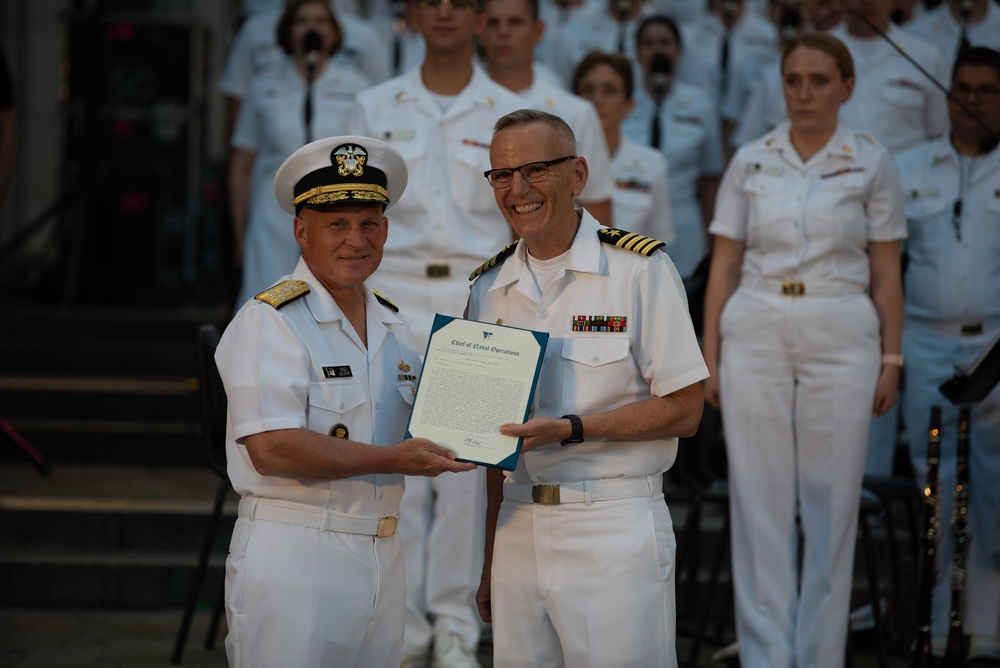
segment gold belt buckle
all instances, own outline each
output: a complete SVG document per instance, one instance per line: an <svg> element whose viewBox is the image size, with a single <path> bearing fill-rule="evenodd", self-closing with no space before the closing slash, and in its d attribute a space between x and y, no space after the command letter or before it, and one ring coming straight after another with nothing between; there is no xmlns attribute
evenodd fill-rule
<svg viewBox="0 0 1000 668"><path fill-rule="evenodd" d="M532 502L544 505L558 505L560 502L560 487L557 485L536 485L532 487Z"/></svg>
<svg viewBox="0 0 1000 668"><path fill-rule="evenodd" d="M436 278L444 278L450 276L450 268L448 264L428 264L426 270L427 277Z"/></svg>
<svg viewBox="0 0 1000 668"><path fill-rule="evenodd" d="M983 328L982 323L972 323L970 324L963 324L961 327L961 336L974 336L982 334Z"/></svg>
<svg viewBox="0 0 1000 668"><path fill-rule="evenodd" d="M394 536L397 525L397 518L390 516L388 517L379 518L377 537L381 538Z"/></svg>
<svg viewBox="0 0 1000 668"><path fill-rule="evenodd" d="M782 295L800 296L805 294L805 287L803 282L797 282L785 281L782 285Z"/></svg>

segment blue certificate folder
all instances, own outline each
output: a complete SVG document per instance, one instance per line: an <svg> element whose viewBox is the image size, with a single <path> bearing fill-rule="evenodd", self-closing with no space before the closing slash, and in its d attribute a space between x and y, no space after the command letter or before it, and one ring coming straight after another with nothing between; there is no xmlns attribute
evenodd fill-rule
<svg viewBox="0 0 1000 668"><path fill-rule="evenodd" d="M504 423L524 423L528 418L549 335L546 333L436 314L424 358L424 362L406 432L406 438L423 437L455 450L458 460L508 470L515 469L523 439L500 435L499 428Z"/></svg>

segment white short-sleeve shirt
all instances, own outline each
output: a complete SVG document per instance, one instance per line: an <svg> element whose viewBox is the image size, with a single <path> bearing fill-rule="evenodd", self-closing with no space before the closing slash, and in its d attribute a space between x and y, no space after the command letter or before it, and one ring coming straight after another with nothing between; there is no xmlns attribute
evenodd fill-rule
<svg viewBox="0 0 1000 668"><path fill-rule="evenodd" d="M541 295L527 266L525 244L521 243L506 261L479 277L473 285L469 307L469 318L547 332L550 336L534 397L533 414L558 418L565 414L586 414L610 410L655 396L664 396L707 378L708 374L689 316L683 284L667 254L657 251L649 257L602 242L598 235L617 232L603 227L584 210L577 235L565 258L563 273ZM572 482L597 479L654 475L670 468L676 455L677 439L638 441L591 439L572 447L550 444L523 454L509 477L519 482ZM601 325L598 318L617 319L617 327Z"/></svg>
<svg viewBox="0 0 1000 668"><path fill-rule="evenodd" d="M1000 148L981 156L960 156L945 138L919 145L896 156L896 163L903 189L908 230L907 251L909 259L905 276L905 312L909 317L958 323L978 321L1000 316ZM959 198L962 202L961 212L956 219L954 204Z"/></svg>
<svg viewBox="0 0 1000 668"><path fill-rule="evenodd" d="M614 227L651 237L669 244L675 240L675 234L670 206L668 166L667 160L660 151L633 141L625 135L621 135L619 145L613 157L612 168L615 175L615 187L612 203Z"/></svg>
<svg viewBox="0 0 1000 668"><path fill-rule="evenodd" d="M827 144L804 164L791 144L787 121L765 136L740 148L732 159L720 185L714 219L709 230L713 234L746 242L743 269L744 278L851 283L866 287L870 284L870 266L866 249L869 241L884 242L906 238L901 187L887 150L867 134L855 131L840 123Z"/></svg>
<svg viewBox="0 0 1000 668"><path fill-rule="evenodd" d="M290 501L357 516L376 517L397 515L403 487L402 474L374 474L329 481L303 481L259 474L250 460L243 441L247 436L271 430L306 429L328 435L337 426L344 427L350 440L382 446L396 445L403 439L421 362L408 327L395 311L383 304L366 287L367 349L331 296L316 279L303 259L288 278L305 281L312 290L305 296L278 308L257 300L248 302L236 315L221 339L215 357L228 399L227 455L229 476L238 494ZM336 447L337 438L330 438L330 447Z"/></svg>

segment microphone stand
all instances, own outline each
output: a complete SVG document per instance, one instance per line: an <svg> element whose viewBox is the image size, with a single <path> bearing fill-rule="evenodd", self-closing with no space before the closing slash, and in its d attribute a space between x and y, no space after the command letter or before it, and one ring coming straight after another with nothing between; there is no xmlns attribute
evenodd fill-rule
<svg viewBox="0 0 1000 668"><path fill-rule="evenodd" d="M628 16L630 9L630 0L615 0L614 4L615 10L615 15L618 25L618 53L622 55L626 54L626 36Z"/></svg>
<svg viewBox="0 0 1000 668"><path fill-rule="evenodd" d="M968 37L968 25L970 21L972 9L972 0L960 0L960 29L959 52L964 49L968 48L970 44Z"/></svg>
<svg viewBox="0 0 1000 668"><path fill-rule="evenodd" d="M313 101L312 89L317 65L321 56L322 38L315 32L309 31L304 37L303 46L307 86L304 107L305 143L310 143L312 139L312 131Z"/></svg>
<svg viewBox="0 0 1000 668"><path fill-rule="evenodd" d="M827 15L815 24L817 30L826 30L825 26L830 23L832 19L842 16L850 16L859 19L891 46L932 83L981 127L986 130L990 136L979 149L985 154L991 152L1000 140L1000 136L997 131L990 127L977 115L970 110L968 106L954 95L919 64L866 16L854 10L837 10Z"/></svg>

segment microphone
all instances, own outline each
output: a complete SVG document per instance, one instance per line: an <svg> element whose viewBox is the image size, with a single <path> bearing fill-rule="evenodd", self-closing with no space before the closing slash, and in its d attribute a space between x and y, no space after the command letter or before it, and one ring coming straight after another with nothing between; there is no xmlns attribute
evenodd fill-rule
<svg viewBox="0 0 1000 668"><path fill-rule="evenodd" d="M322 45L322 38L316 31L309 31L304 35L303 42L303 48L304 58L309 80L311 81L322 54L321 55Z"/></svg>
<svg viewBox="0 0 1000 668"><path fill-rule="evenodd" d="M659 103L665 95L671 83L672 79L673 64L671 59L668 55L661 53L657 53L653 56L650 66L650 80L652 85L654 98Z"/></svg>
<svg viewBox="0 0 1000 668"><path fill-rule="evenodd" d="M788 43L797 36L801 22L801 15L798 9L793 7L787 7L783 9L779 22L779 31L781 42Z"/></svg>
<svg viewBox="0 0 1000 668"><path fill-rule="evenodd" d="M740 4L738 0L723 0L722 8L723 10L723 21L727 29L731 28Z"/></svg>
<svg viewBox="0 0 1000 668"><path fill-rule="evenodd" d="M321 57L322 39L316 31L309 31L304 35L303 44L304 59L307 73L307 87L303 109L306 140L308 144L312 139L312 118L313 114L312 93L312 85L316 67Z"/></svg>

